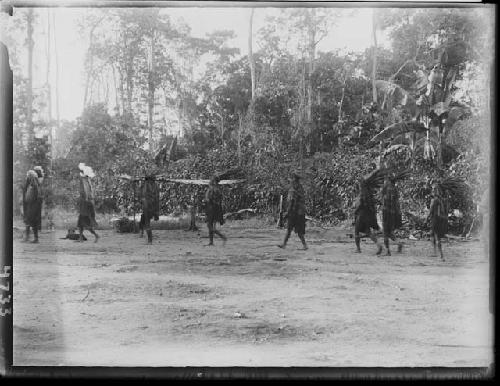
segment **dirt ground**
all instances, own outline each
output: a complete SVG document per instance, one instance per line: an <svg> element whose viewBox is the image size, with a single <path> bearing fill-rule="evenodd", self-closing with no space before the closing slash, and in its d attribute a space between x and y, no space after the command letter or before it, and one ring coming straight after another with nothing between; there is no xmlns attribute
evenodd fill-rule
<svg viewBox="0 0 500 386"><path fill-rule="evenodd" d="M444 243L447 262L431 256L430 242L405 240L404 251L390 256L375 256L375 247L368 239L363 242L361 255L354 253L354 243L342 229L308 228L309 251L301 251L299 238L293 235L286 250L276 248L285 231L234 220L221 229L230 237L225 247L218 238L215 247L207 247L206 228L199 233L180 230L154 230L154 245L149 245L136 234L119 234L112 230L101 230L99 243L62 240L66 231L42 232L40 245L23 243L14 235L14 365L121 366L388 366L489 366L493 359L492 347L493 319L488 310L489 282L489 262L479 241Z"/></svg>

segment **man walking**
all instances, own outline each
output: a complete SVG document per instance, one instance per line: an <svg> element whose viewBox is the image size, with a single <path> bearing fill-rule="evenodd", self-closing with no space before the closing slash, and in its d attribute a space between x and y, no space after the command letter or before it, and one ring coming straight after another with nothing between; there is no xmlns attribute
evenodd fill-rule
<svg viewBox="0 0 500 386"><path fill-rule="evenodd" d="M206 246L213 246L213 237L215 233L222 239L224 244L225 244L228 238L215 228L218 221L222 225L224 224L222 204L222 194L220 188L218 184L220 179L218 176L214 175L211 179L209 183L209 187L206 192L205 197L206 214L206 218L209 234L209 244Z"/></svg>
<svg viewBox="0 0 500 386"><path fill-rule="evenodd" d="M382 190L382 218L384 239L384 243L387 250L387 255L391 255L389 244L389 238L396 242L394 231L400 228L402 224L402 220L399 202L398 192L394 184L394 176L386 174L384 178L384 184ZM403 242L398 242L398 252L402 251Z"/></svg>
<svg viewBox="0 0 500 386"><path fill-rule="evenodd" d="M42 193L38 173L34 170L30 170L27 172L27 176L23 191L23 212L26 228L24 241L29 241L30 229L31 227L33 229L34 239L31 243L38 243L38 230L40 229L41 221L42 199Z"/></svg>
<svg viewBox="0 0 500 386"><path fill-rule="evenodd" d="M90 180L90 178L96 177L91 167L87 166L83 163L80 163L78 167L80 171L80 190L79 213L77 224L80 236L79 241L83 242L83 230L88 229L95 237L95 242L97 242L99 237L94 229L97 225L95 218L94 194Z"/></svg>
<svg viewBox="0 0 500 386"><path fill-rule="evenodd" d="M287 204L287 231L282 244L277 246L281 248L285 248L292 231L296 232L303 245L303 251L308 249L304 236L305 234L305 195L304 190L300 182L301 176L298 172L293 172L291 179L291 186L288 193Z"/></svg>
<svg viewBox="0 0 500 386"><path fill-rule="evenodd" d="M150 174L145 176L145 180L141 190L142 207L143 211L141 218L141 238L145 229L148 237L148 243L152 245L152 241L151 218L158 222L159 218L159 190L156 182L156 178L154 174Z"/></svg>

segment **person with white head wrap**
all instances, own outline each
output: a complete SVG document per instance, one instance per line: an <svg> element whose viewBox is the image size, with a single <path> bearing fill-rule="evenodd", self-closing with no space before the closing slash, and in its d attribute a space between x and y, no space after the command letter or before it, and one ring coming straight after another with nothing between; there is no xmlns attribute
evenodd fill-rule
<svg viewBox="0 0 500 386"><path fill-rule="evenodd" d="M80 236L79 241L83 241L83 230L88 229L95 237L95 242L97 242L99 237L94 229L97 225L95 218L95 213L94 196L91 181L90 183L90 178L96 177L91 167L87 166L83 163L80 163L78 167L80 171L80 190L79 211L79 215L77 224Z"/></svg>
<svg viewBox="0 0 500 386"><path fill-rule="evenodd" d="M42 184L44 176L44 172L42 167L40 166L35 166L33 169L37 174L38 179L40 183L41 184Z"/></svg>
<svg viewBox="0 0 500 386"><path fill-rule="evenodd" d="M41 227L41 213L43 200L42 195L41 185L39 181L37 172L34 170L28 170L26 180L23 190L23 207L24 221L26 226L25 237L24 241L29 241L30 229L31 227L33 230L34 238L33 243L38 243L38 232Z"/></svg>

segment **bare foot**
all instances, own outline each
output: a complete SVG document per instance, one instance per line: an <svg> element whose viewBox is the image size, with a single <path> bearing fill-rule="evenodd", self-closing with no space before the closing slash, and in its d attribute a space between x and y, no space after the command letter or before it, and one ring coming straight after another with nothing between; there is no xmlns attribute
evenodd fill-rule
<svg viewBox="0 0 500 386"><path fill-rule="evenodd" d="M209 243L209 244L204 245L208 247L209 246L214 246L214 244L213 243Z"/></svg>
<svg viewBox="0 0 500 386"><path fill-rule="evenodd" d="M359 249L354 252L356 253L361 253L361 250Z"/></svg>
<svg viewBox="0 0 500 386"><path fill-rule="evenodd" d="M39 243L38 239L34 239L36 240L31 241L31 243Z"/></svg>

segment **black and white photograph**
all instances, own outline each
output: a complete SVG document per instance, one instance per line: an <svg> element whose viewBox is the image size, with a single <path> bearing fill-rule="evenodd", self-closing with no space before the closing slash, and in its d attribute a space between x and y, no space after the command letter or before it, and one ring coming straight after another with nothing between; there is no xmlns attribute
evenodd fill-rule
<svg viewBox="0 0 500 386"><path fill-rule="evenodd" d="M485 374L494 366L493 255L494 160L495 5L478 3L221 2L19 1L2 1L1 26L2 85L12 83L12 122L2 119L2 134L11 149L6 186L11 223L5 232L11 244L12 264L1 268L1 314L12 318L12 366L129 367L485 368ZM1 112L7 111L4 89Z"/></svg>

